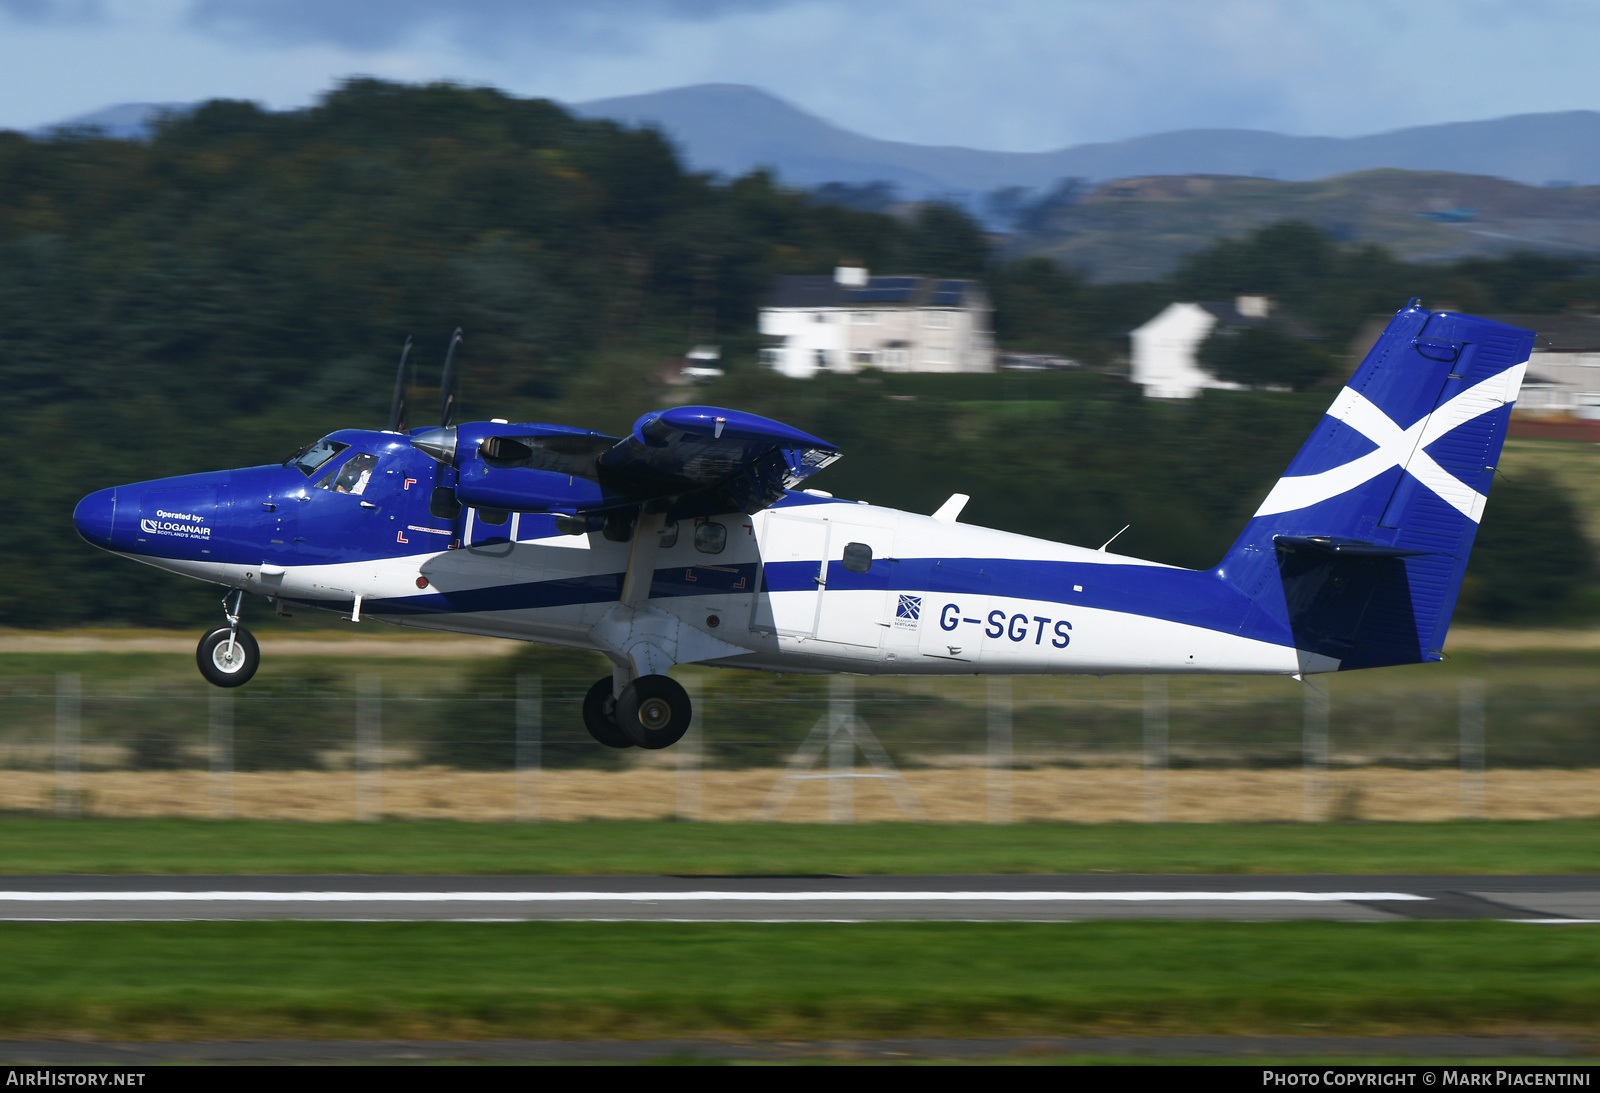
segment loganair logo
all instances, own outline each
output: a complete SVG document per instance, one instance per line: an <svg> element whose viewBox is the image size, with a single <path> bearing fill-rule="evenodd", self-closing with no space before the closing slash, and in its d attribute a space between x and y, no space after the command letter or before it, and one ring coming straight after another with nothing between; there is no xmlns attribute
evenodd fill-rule
<svg viewBox="0 0 1600 1093"><path fill-rule="evenodd" d="M141 529L148 534L166 535L196 539L209 539L212 530L203 524L204 517L193 513L173 512L157 509L156 519L141 518L140 523Z"/></svg>
<svg viewBox="0 0 1600 1093"><path fill-rule="evenodd" d="M1437 440L1479 416L1515 400L1527 362L1522 363L1477 383L1404 430L1368 399L1346 386L1326 412L1378 445L1377 449L1342 465L1317 474L1280 478L1255 515L1266 516L1305 508L1344 494L1399 466L1473 522L1479 521L1487 498L1438 465L1425 449Z"/></svg>

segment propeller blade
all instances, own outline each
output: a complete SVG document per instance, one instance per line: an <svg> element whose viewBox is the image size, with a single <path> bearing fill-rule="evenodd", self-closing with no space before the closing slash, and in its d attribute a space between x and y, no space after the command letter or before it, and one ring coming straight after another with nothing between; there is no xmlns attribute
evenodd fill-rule
<svg viewBox="0 0 1600 1093"><path fill-rule="evenodd" d="M442 401L440 427L447 427L452 423L455 411L455 393L456 379L455 358L457 349L463 340L462 330L458 326L453 334L449 346L440 384Z"/></svg>
<svg viewBox="0 0 1600 1093"><path fill-rule="evenodd" d="M405 340L397 371L388 426L389 431L404 432L407 404L406 366L413 339L409 335Z"/></svg>

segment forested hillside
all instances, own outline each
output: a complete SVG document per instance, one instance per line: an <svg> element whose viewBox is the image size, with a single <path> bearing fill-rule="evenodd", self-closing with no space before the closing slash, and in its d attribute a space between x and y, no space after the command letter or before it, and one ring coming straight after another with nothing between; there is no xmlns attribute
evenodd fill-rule
<svg viewBox="0 0 1600 1093"><path fill-rule="evenodd" d="M415 334L423 381L432 383L451 328L466 329L462 413L623 429L637 414L684 394L658 384L663 368L700 340L722 344L731 374L693 397L784 418L844 446L847 458L816 485L877 502L930 509L954 489L974 494L969 520L1094 545L1132 521L1118 547L1190 566L1213 562L1326 406L1326 392L1216 395L1183 406L1151 406L1114 376L850 377L802 384L755 369L758 298L774 274L823 272L848 258L880 271L985 277L997 302L996 328L1003 345L1065 353L1114 372L1128 330L1173 299L1269 291L1327 336L1329 372L1345 366L1337 351L1367 316L1399 307L1412 294L1489 310L1538 310L1598 296L1593 270L1546 258L1415 268L1374 249L1343 249L1312 229L1284 225L1194 256L1170 282L1096 286L1043 261L998 265L977 226L955 210L932 204L910 219L844 210L777 187L761 174L725 181L685 173L660 135L572 117L555 105L485 91L356 81L309 110L271 115L243 102L212 102L141 143L82 136L44 141L0 133L0 391L14 454L0 548L11 578L0 584L0 624L38 626L107 622L196 624L216 614L211 591L108 556L81 543L69 524L73 503L91 489L163 475L276 461L327 429L383 423L398 346Z"/></svg>

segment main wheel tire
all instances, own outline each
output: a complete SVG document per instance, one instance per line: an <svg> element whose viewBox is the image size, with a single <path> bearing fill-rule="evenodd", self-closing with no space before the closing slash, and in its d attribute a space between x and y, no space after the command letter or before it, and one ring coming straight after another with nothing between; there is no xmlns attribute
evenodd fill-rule
<svg viewBox="0 0 1600 1093"><path fill-rule="evenodd" d="M615 714L617 703L613 695L613 681L610 675L597 681L586 694L582 707L583 717L586 729L595 740L608 747L620 749L633 747L634 743L618 725Z"/></svg>
<svg viewBox="0 0 1600 1093"><path fill-rule="evenodd" d="M684 688L669 677L661 675L640 676L625 689L617 701L616 718L623 731L639 746L649 750L666 748L679 741L688 729L692 718L692 705Z"/></svg>
<svg viewBox="0 0 1600 1093"><path fill-rule="evenodd" d="M229 648L229 627L223 626L207 632L201 639L197 648L197 664L202 675L213 685L230 688L243 685L253 677L260 664L259 644L250 632L242 626L236 627L231 655Z"/></svg>

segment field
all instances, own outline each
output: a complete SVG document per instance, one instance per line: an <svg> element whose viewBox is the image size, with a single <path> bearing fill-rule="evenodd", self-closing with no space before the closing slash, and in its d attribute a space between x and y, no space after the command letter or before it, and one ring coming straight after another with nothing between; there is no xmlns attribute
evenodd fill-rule
<svg viewBox="0 0 1600 1093"><path fill-rule="evenodd" d="M0 923L0 1035L7 1039L658 1039L806 1041L884 1037L1271 1035L1381 1037L1434 1034L1536 1037L1588 1044L1600 1036L1600 927L1477 922L1277 923L1083 921L1053 924L948 923L718 924L670 923ZM149 872L830 874L1004 872L1483 872L1592 873L1600 822L1258 825L869 825L326 823L15 819L0 823L0 869L12 874Z"/></svg>
<svg viewBox="0 0 1600 1093"><path fill-rule="evenodd" d="M1059 924L880 924L830 925L551 923L232 923L0 925L0 1024L9 1038L99 1037L126 1039L377 1038L777 1038L1247 1033L1396 1035L1435 1032L1593 1037L1600 1029L1600 929L1483 923L1353 925L1320 923L1083 923Z"/></svg>
<svg viewBox="0 0 1600 1093"><path fill-rule="evenodd" d="M569 824L474 824L436 821L375 824L164 820L125 821L12 818L0 822L0 873L32 875L53 873L684 874L761 875L1027 873L1593 873L1600 865L1600 821L1240 825L1208 824L831 825L604 822Z"/></svg>
<svg viewBox="0 0 1600 1093"><path fill-rule="evenodd" d="M263 628L270 658L255 698L233 706L240 755L253 728L283 733L308 724L320 735L229 776L234 814L272 805L319 817L348 817L362 792L352 750L355 681L377 676L385 702L376 823L201 818L216 804L205 752L209 695L192 680L191 634L0 635L0 689L10 715L0 733L9 766L0 782L0 872L14 875L150 873L582 874L1319 873L1593 873L1600 862L1600 756L1593 691L1600 635L1459 631L1445 665L1330 680L1330 764L1324 794L1333 823L1302 823L1304 689L1279 680L1168 680L1166 771L1143 770L1148 695L1139 679L1012 681L1011 702L1017 761L1009 772L1011 815L1095 821L985 823L991 772L982 767L990 693L982 680L857 682L858 705L937 822L825 824L827 782L806 782L779 824L747 820L828 698L825 681L743 682L691 670L705 712L697 764L660 756L599 756L559 726L565 661L546 678L545 767L532 783L543 818L628 815L639 818L516 824L518 775L504 761L461 750L466 766L428 766L429 720L510 721L509 683L529 662L502 657L493 643L411 636L375 626L350 637ZM1600 1040L1600 928L1481 922L1084 922L1055 924L331 923L0 923L0 1038L139 1040L596 1038L801 1041L899 1036L1508 1035ZM80 819L51 818L56 673L82 677ZM1481 783L1460 773L1457 724L1465 683L1484 686L1488 748ZM879 781L854 782L854 819L902 818ZM1566 820L1453 820L1475 785L1488 815L1562 815ZM1144 822L1154 785L1170 819L1219 821L1246 809L1256 822ZM714 823L646 819L689 812L685 800Z"/></svg>

